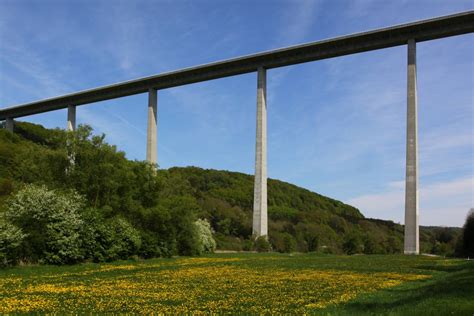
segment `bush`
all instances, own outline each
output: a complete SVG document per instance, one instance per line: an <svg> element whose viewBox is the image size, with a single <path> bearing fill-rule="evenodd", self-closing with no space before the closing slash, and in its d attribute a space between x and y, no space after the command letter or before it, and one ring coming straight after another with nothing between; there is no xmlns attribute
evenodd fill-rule
<svg viewBox="0 0 474 316"><path fill-rule="evenodd" d="M364 254L378 254L383 253L383 251L380 246L377 242L375 238L370 235L366 235L364 239L364 241L363 250Z"/></svg>
<svg viewBox="0 0 474 316"><path fill-rule="evenodd" d="M216 247L216 243L212 235L212 230L210 225L208 221L204 219L198 219L195 223L196 228L199 241L199 251L200 253L209 252L214 252Z"/></svg>
<svg viewBox="0 0 474 316"><path fill-rule="evenodd" d="M176 237L172 242L176 242L176 246L177 254L190 256L199 254L199 239L196 228L194 224L197 212L199 207L194 199L190 197L185 196L183 197L173 197L168 201L167 208L172 215L169 225L172 229L174 233L171 235Z"/></svg>
<svg viewBox="0 0 474 316"><path fill-rule="evenodd" d="M350 255L352 254L361 253L363 249L363 243L360 237L357 233L351 233L347 235L343 244L343 249L345 253Z"/></svg>
<svg viewBox="0 0 474 316"><path fill-rule="evenodd" d="M141 239L140 232L136 229L125 219L121 217L115 217L107 221L106 227L109 234L106 236L108 248L106 250L106 259L110 261L120 259L127 259L138 252L141 246Z"/></svg>
<svg viewBox="0 0 474 316"><path fill-rule="evenodd" d="M401 253L403 250L403 242L399 239L393 236L389 236L383 244L384 244L384 248L387 253L393 253L391 254Z"/></svg>
<svg viewBox="0 0 474 316"><path fill-rule="evenodd" d="M47 189L45 186L28 185L15 195L8 203L5 214L6 220L22 230L26 234L19 250L19 255L29 261L36 261L55 264L75 263L82 259L80 232L83 222L78 213L84 203L83 198L78 194L72 191L66 193Z"/></svg>
<svg viewBox="0 0 474 316"><path fill-rule="evenodd" d="M109 228L105 225L104 210L102 210L91 208L87 208L82 214L83 221L87 224L82 226L81 233L81 248L84 258L91 259L95 262L101 262L106 260L107 243L109 239L108 237L110 233Z"/></svg>
<svg viewBox="0 0 474 316"><path fill-rule="evenodd" d="M273 232L270 238L271 245L272 245L274 250L283 253L290 253L295 251L296 249L297 244L295 239L291 234L287 233L283 233Z"/></svg>
<svg viewBox="0 0 474 316"><path fill-rule="evenodd" d="M165 245L167 244L160 240L155 233L147 231L141 231L141 247L139 251L139 256L146 259L150 258L161 257L171 257L173 254L170 248Z"/></svg>
<svg viewBox="0 0 474 316"><path fill-rule="evenodd" d="M432 249L431 248L431 253L438 255L444 256L448 255L450 250L447 244L442 242L436 241L436 242Z"/></svg>
<svg viewBox="0 0 474 316"><path fill-rule="evenodd" d="M216 233L215 237L216 243L216 248L221 249L228 250L232 251L253 250L253 245L252 241L248 241L242 240L238 237L228 236L225 235L220 233ZM245 250L244 247L248 247Z"/></svg>
<svg viewBox="0 0 474 316"><path fill-rule="evenodd" d="M254 245L254 249L258 252L268 252L271 250L271 246L267 239L267 236L259 236L255 241Z"/></svg>
<svg viewBox="0 0 474 316"><path fill-rule="evenodd" d="M285 253L290 253L295 251L296 249L296 241L294 237L290 234L289 233L285 233L283 237L284 245L284 249L283 249Z"/></svg>
<svg viewBox="0 0 474 316"><path fill-rule="evenodd" d="M26 235L24 235L21 229L8 222L4 220L0 220L0 266L5 266L14 264L18 261L18 256L17 251L23 240Z"/></svg>

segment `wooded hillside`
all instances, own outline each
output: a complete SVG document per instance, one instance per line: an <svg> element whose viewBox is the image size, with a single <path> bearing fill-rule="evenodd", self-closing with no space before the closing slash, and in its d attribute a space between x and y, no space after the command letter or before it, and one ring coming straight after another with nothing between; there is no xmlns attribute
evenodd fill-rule
<svg viewBox="0 0 474 316"><path fill-rule="evenodd" d="M73 261L88 260L111 260L133 256L149 257L179 254L197 254L196 234L192 225L198 218L207 219L213 229L218 249L235 250L254 250L252 235L253 176L235 172L202 169L197 167L175 168L154 172L152 166L145 162L127 160L124 153L117 150L115 146L107 144L104 135L92 135L92 128L81 125L75 133L67 133L60 129L48 130L39 125L17 122L14 134L0 129L0 212L2 225L9 221L5 215L11 212L14 196L28 184L33 184L60 195L77 194L83 201L77 211L87 229L78 231L79 236L89 233L93 235L81 241L82 253ZM349 205L282 181L268 179L269 240L274 251L285 252L298 251L302 252L315 251L331 253L401 253L403 248L403 227L390 221L365 218L359 210ZM461 232L459 228L430 227L421 229L421 252L451 255ZM13 255L22 260L41 261L42 256L26 246L24 237L22 246L17 247ZM109 250L119 240L121 249ZM25 232L32 228L16 223Z"/></svg>

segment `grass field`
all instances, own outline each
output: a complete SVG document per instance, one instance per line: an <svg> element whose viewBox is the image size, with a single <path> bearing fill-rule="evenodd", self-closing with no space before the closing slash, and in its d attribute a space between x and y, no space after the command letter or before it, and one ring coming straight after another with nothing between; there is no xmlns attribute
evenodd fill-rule
<svg viewBox="0 0 474 316"><path fill-rule="evenodd" d="M218 254L210 256L195 258L156 259L143 261L125 261L108 264L87 264L61 267L49 266L22 267L0 270L0 313L63 312L111 312L116 313L191 312L195 314L222 313L283 313L335 315L374 314L413 315L474 315L474 261L467 261L417 256L354 256L255 254Z"/></svg>

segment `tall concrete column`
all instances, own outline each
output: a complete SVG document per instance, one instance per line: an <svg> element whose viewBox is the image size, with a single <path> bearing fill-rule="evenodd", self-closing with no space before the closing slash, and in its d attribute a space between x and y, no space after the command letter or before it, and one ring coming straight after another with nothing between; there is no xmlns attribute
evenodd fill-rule
<svg viewBox="0 0 474 316"><path fill-rule="evenodd" d="M157 163L157 89L149 89L148 112L147 137L147 147L146 160L151 163Z"/></svg>
<svg viewBox="0 0 474 316"><path fill-rule="evenodd" d="M67 116L68 118L67 127L67 131L75 131L76 127L76 106L69 105L68 108L68 112Z"/></svg>
<svg viewBox="0 0 474 316"><path fill-rule="evenodd" d="M14 120L11 118L7 118L5 123L5 127L7 131L13 132L14 130Z"/></svg>
<svg viewBox="0 0 474 316"><path fill-rule="evenodd" d="M268 232L267 215L267 116L266 93L266 70L262 67L258 68L257 100L257 117L256 140L256 152L254 190L253 224L253 235L257 237L262 236L267 236Z"/></svg>
<svg viewBox="0 0 474 316"><path fill-rule="evenodd" d="M406 179L405 202L405 223L404 254L419 254L419 223L418 180L418 146L417 117L417 90L416 67L416 44L415 40L408 40L408 58L407 81L407 117L406 162Z"/></svg>

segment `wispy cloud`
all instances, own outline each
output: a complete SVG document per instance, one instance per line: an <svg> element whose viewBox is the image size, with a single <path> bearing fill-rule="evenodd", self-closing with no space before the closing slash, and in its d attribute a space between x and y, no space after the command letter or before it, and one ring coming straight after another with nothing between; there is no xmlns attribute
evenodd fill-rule
<svg viewBox="0 0 474 316"><path fill-rule="evenodd" d="M470 208L474 206L474 177L467 177L444 182L437 182L426 185L420 184L420 200L419 204L420 212L420 221L422 225L438 225L441 223L446 226L462 226L466 214ZM404 203L405 193L403 180L386 184L386 191L378 193L364 195L351 199L346 202L359 208L365 216L373 218L379 218L390 219L396 222L404 223Z"/></svg>
<svg viewBox="0 0 474 316"><path fill-rule="evenodd" d="M127 148L129 152L142 152L145 156L144 149L146 142L146 135L143 130L132 124L127 120L121 116L109 110L101 108L100 106L93 109L87 106L78 107L77 114L78 120L89 125L94 129L94 133L105 133L108 142L117 146L119 150L123 150L123 148ZM131 127L134 132L129 132ZM138 134L143 137L137 137Z"/></svg>
<svg viewBox="0 0 474 316"><path fill-rule="evenodd" d="M9 67L15 69L22 77L26 78L25 82L21 83L17 80L6 78L5 79L14 84L28 95L39 98L44 98L62 94L71 91L71 87L62 80L62 73L55 72L51 72L49 68L41 57L33 52L29 51L26 47L22 47L15 45L9 44L2 47L2 54L0 54L0 59L1 63L4 63L3 67ZM32 88L31 82L35 83L35 88ZM7 106L7 104L3 104L2 106Z"/></svg>

